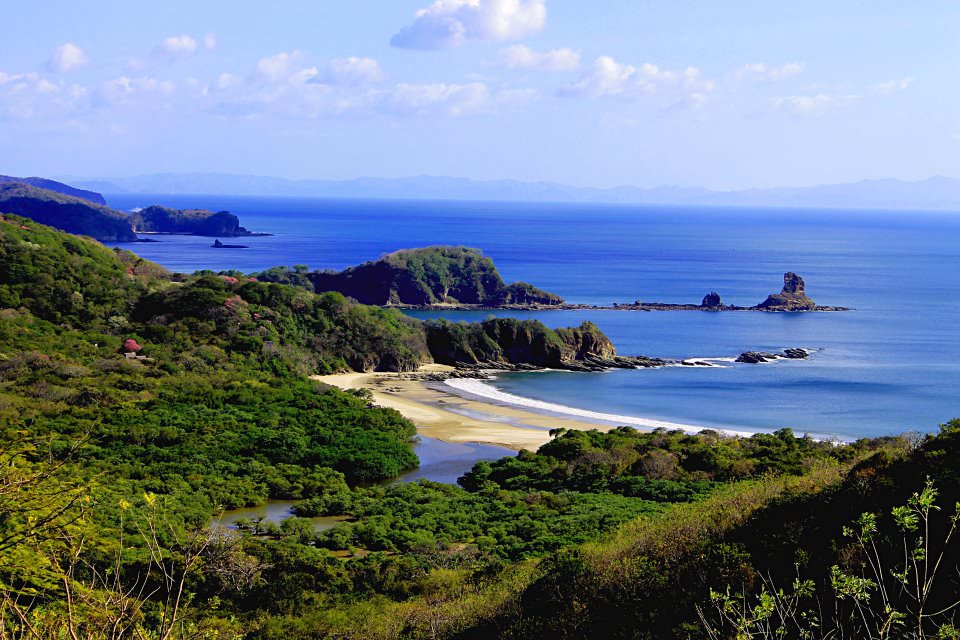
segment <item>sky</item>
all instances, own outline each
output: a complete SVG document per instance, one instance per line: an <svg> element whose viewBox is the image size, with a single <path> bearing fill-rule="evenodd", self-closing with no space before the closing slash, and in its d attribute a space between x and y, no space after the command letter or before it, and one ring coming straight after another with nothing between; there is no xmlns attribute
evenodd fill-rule
<svg viewBox="0 0 960 640"><path fill-rule="evenodd" d="M871 0L782 2L726 0L279 0L274 2L170 0L161 2L35 0L5 5L0 46L0 175L116 177L165 172L217 172L313 179L431 175L557 182L579 186L699 186L717 189L808 185L882 178L917 180L937 175L960 177L960 3Z"/></svg>

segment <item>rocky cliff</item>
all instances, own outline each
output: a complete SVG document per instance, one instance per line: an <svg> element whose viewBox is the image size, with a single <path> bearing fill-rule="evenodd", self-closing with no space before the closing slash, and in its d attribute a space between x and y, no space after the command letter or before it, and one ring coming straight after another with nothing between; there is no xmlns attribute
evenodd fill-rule
<svg viewBox="0 0 960 640"><path fill-rule="evenodd" d="M137 231L143 233L160 233L183 234L216 237L237 237L255 235L240 225L238 217L226 211L214 212L206 210L180 210L154 205L138 211L131 216L131 222Z"/></svg>
<svg viewBox="0 0 960 640"><path fill-rule="evenodd" d="M126 215L90 201L21 183L0 183L0 212L16 214L70 233L90 236L102 242L130 242L136 240L136 235Z"/></svg>
<svg viewBox="0 0 960 640"><path fill-rule="evenodd" d="M453 304L495 307L514 305L559 305L563 303L562 298L525 283L506 285L491 260L479 250L465 247L434 246L425 248L397 251L381 258L340 272L316 272L307 274L316 292L336 291L366 304L383 305L424 306L443 304ZM268 274L256 274L259 278Z"/></svg>
<svg viewBox="0 0 960 640"><path fill-rule="evenodd" d="M772 311L805 311L816 310L817 304L805 294L805 284L803 278L792 272L786 272L784 276L784 284L780 294L770 294L766 300L757 305L756 309Z"/></svg>
<svg viewBox="0 0 960 640"><path fill-rule="evenodd" d="M457 366L461 369L479 368L504 369L529 369L546 368L582 371L653 366L662 366L665 362L657 359L618 356L612 343L594 323L586 322L575 328L550 329L538 321L503 318L493 318L478 324L455 323L445 320L427 321L424 326L428 349L433 359L439 363Z"/></svg>

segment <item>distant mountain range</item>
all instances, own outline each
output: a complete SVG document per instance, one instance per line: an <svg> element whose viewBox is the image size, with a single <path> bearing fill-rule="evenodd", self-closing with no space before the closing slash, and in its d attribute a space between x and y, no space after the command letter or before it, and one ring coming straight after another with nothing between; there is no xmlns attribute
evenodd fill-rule
<svg viewBox="0 0 960 640"><path fill-rule="evenodd" d="M778 207L844 208L960 211L960 179L941 177L912 182L888 179L805 187L785 187L728 191L715 191L702 188L663 187L647 189L633 187L593 188L577 187L547 182L526 182L510 180L480 181L462 178L424 176L407 178L361 178L342 181L320 180L298 180L248 175L193 173L186 174L166 173L123 178L98 179L73 177L63 179L76 186L108 194L130 193L309 197L352 198L383 198L621 203L652 204Z"/></svg>

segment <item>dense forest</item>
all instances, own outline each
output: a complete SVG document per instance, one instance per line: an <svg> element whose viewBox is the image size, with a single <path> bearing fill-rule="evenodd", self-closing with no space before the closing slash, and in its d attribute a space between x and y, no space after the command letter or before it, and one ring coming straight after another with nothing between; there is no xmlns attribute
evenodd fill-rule
<svg viewBox="0 0 960 640"><path fill-rule="evenodd" d="M619 428L606 433L556 430L541 449L477 464L454 485L389 481L418 462L411 449L414 425L394 411L373 406L363 392L345 393L310 380L309 374L350 370L407 370L434 359L431 341L469 353L509 357L505 336L529 335L559 354L573 344L604 345L592 327L557 331L525 324L431 325L342 296L235 274L174 275L133 255L11 215L0 216L0 637L23 638L958 638L952 624L959 578L955 532L960 485L960 422L946 423L936 435L881 438L839 446L798 436L787 429L745 438ZM278 525L243 521L239 533L211 525L222 508L258 504L270 498L298 499L297 516ZM309 516L339 516L340 525L319 532Z"/></svg>

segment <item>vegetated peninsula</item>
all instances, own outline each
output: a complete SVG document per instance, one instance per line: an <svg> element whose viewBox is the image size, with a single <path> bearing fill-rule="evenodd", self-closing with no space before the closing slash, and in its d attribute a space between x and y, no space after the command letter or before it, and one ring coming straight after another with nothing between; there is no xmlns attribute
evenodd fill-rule
<svg viewBox="0 0 960 640"><path fill-rule="evenodd" d="M261 233L254 233L241 226L237 216L226 211L215 212L197 209L180 210L154 205L137 211L131 216L130 221L135 231L141 233L177 234L217 237L241 237L270 235Z"/></svg>
<svg viewBox="0 0 960 640"><path fill-rule="evenodd" d="M241 226L237 217L225 211L217 212L202 210L178 210L157 206L151 206L132 215L108 208L99 194L78 190L63 184L38 178L23 179L0 177L0 211L17 214L71 233L86 235L102 242L136 242L138 233L165 233L190 235L232 237L266 235L251 232Z"/></svg>
<svg viewBox="0 0 960 640"><path fill-rule="evenodd" d="M321 271L307 272L305 268L288 269L280 267L256 274L258 280L287 283L307 287L317 292L336 291L365 304L408 307L434 307L533 308L561 306L564 302L561 297L524 282L506 284L491 260L478 249L459 246L432 246L423 248L396 251L380 258L342 271Z"/></svg>

